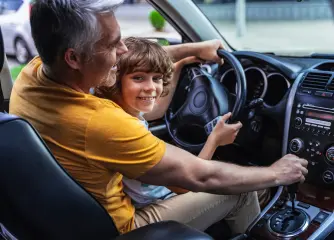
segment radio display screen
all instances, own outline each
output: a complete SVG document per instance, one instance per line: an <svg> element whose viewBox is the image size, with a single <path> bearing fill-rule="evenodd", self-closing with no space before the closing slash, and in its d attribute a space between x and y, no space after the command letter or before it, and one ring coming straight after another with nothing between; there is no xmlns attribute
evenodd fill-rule
<svg viewBox="0 0 334 240"><path fill-rule="evenodd" d="M334 121L334 115L326 113L322 113L311 111L306 111L306 116L309 117L313 117L324 120L329 120Z"/></svg>

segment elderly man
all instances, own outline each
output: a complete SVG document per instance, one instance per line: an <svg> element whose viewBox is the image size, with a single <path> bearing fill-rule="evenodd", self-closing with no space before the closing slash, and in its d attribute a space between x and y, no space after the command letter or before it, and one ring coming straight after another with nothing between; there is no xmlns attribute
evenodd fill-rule
<svg viewBox="0 0 334 240"><path fill-rule="evenodd" d="M115 66L118 56L127 51L122 41L119 25L113 13L115 8L120 1L112 0L36 0L31 12L31 23L32 33L39 55L26 66L16 81L11 95L10 112L29 120L39 132L58 160L73 177L85 187L106 209L112 217L120 233L123 233L150 223L166 220L174 220L188 224L201 230L224 218L228 222L235 233L243 233L251 222L260 213L256 194L252 191L302 181L307 173L307 161L292 155L285 156L269 167L244 167L217 161L205 161L183 150L162 141L154 136L134 118L125 113L120 107L113 102L90 95L89 90L101 83L114 85ZM142 209L135 209L123 191L122 180L123 175L149 184L175 186L194 191L157 202ZM172 56L175 61L190 56L196 56L203 59L219 61L216 50L222 46L218 40L167 47L166 51Z"/></svg>

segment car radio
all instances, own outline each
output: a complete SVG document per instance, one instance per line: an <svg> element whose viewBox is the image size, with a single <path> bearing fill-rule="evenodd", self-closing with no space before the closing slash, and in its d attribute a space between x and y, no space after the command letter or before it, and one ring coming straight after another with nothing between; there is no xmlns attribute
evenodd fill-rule
<svg viewBox="0 0 334 240"><path fill-rule="evenodd" d="M309 172L306 181L315 184L320 184L329 187L334 187L334 105L333 94L322 94L318 95L303 91L297 91L295 97L291 115L287 151L288 153L292 153L308 160L309 164L308 168Z"/></svg>

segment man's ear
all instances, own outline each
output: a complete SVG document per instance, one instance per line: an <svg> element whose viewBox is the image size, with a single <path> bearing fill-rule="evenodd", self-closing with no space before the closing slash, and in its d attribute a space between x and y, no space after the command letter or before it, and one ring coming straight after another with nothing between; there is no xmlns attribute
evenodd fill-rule
<svg viewBox="0 0 334 240"><path fill-rule="evenodd" d="M75 70L77 70L81 68L81 59L79 55L73 50L75 49L70 48L68 49L67 49L64 55L64 59L66 63L67 63L69 67Z"/></svg>

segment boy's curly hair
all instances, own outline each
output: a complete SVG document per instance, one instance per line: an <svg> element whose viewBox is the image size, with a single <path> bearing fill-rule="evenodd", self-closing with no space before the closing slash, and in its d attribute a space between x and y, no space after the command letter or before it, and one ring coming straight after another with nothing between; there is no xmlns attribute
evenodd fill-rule
<svg viewBox="0 0 334 240"><path fill-rule="evenodd" d="M135 72L148 72L161 73L163 76L163 91L161 95L162 97L167 95L168 91L167 87L170 83L170 81L173 71L173 63L171 59L168 55L166 51L157 43L150 40L144 38L134 37L129 37L123 40L124 43L128 49L128 52L120 56L117 66L116 82L114 86L111 87L102 85L95 88L95 95L99 97L111 99L113 98L115 94L120 92L121 88L121 80L124 75Z"/></svg>

